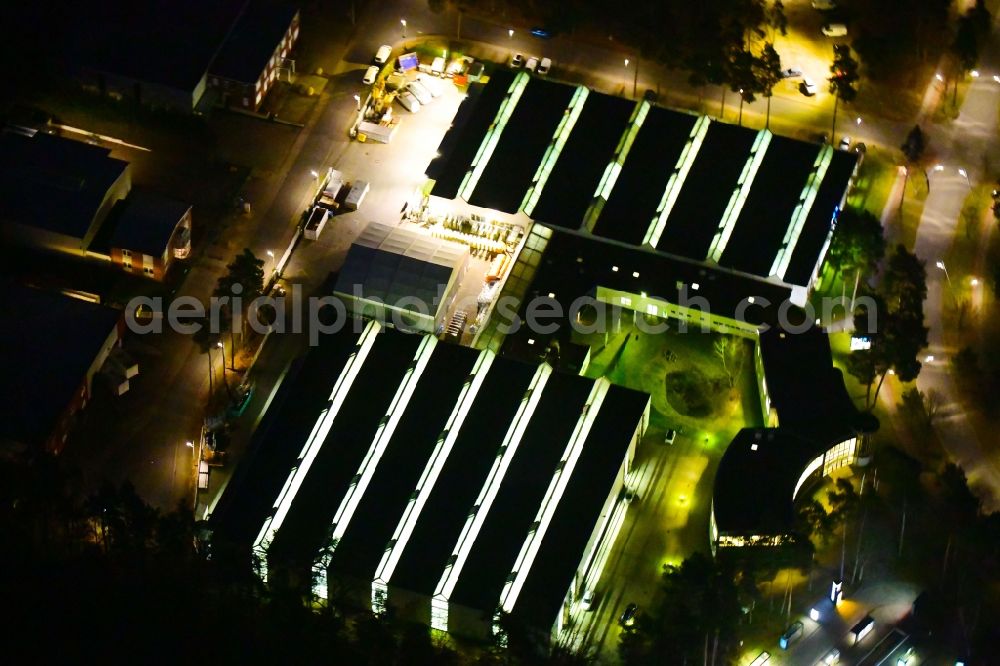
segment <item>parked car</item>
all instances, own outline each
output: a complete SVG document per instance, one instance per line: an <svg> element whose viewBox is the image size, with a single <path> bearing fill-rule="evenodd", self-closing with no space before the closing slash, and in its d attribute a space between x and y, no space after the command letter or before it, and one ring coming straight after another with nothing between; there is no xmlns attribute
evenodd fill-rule
<svg viewBox="0 0 1000 666"><path fill-rule="evenodd" d="M585 590L585 591L583 596L581 600L581 606L584 611L588 611L592 610L595 594L593 588L589 588Z"/></svg>
<svg viewBox="0 0 1000 666"><path fill-rule="evenodd" d="M413 81L407 85L407 91L411 93L418 101L422 105L428 105L432 100L432 94L418 81Z"/></svg>
<svg viewBox="0 0 1000 666"><path fill-rule="evenodd" d="M825 36L833 38L846 36L849 33L846 25L842 23L832 23L830 24L825 24L822 28L822 32Z"/></svg>
<svg viewBox="0 0 1000 666"><path fill-rule="evenodd" d="M368 67L364 75L362 80L363 84L368 85L373 85L380 71L379 67L373 65Z"/></svg>
<svg viewBox="0 0 1000 666"><path fill-rule="evenodd" d="M811 5L814 9L825 11L834 10L837 6L835 0L812 0Z"/></svg>
<svg viewBox="0 0 1000 666"><path fill-rule="evenodd" d="M530 57L527 61L525 65L525 69L531 72L535 72L538 66L539 62L536 57Z"/></svg>
<svg viewBox="0 0 1000 666"><path fill-rule="evenodd" d="M672 445L676 439L677 433L676 429L667 429L665 433L664 442L665 444Z"/></svg>
<svg viewBox="0 0 1000 666"><path fill-rule="evenodd" d="M849 151L852 140L850 136L845 135L841 139L839 143L838 148L843 151Z"/></svg>
<svg viewBox="0 0 1000 666"><path fill-rule="evenodd" d="M840 652L837 648L833 648L824 656L820 662L820 665L825 666L834 666L840 662Z"/></svg>
<svg viewBox="0 0 1000 666"><path fill-rule="evenodd" d="M420 109L420 103L411 92L405 90L397 96L397 100L403 108L412 113L417 113Z"/></svg>
<svg viewBox="0 0 1000 666"><path fill-rule="evenodd" d="M625 627L630 627L634 625L638 607L636 603L630 603L625 608L619 619L620 624Z"/></svg>
<svg viewBox="0 0 1000 666"><path fill-rule="evenodd" d="M810 97L815 95L818 89L814 81L809 76L803 76L799 88L800 92L804 95Z"/></svg>
<svg viewBox="0 0 1000 666"><path fill-rule="evenodd" d="M543 27L535 27L531 29L531 34L536 37L542 39L550 39L553 35L551 31Z"/></svg>
<svg viewBox="0 0 1000 666"><path fill-rule="evenodd" d="M790 68L783 70L781 74L782 78L794 78L802 76L802 70L797 68Z"/></svg>
<svg viewBox="0 0 1000 666"><path fill-rule="evenodd" d="M537 74L542 75L546 75L550 71L551 67L551 58L543 57L540 62L537 69Z"/></svg>
<svg viewBox="0 0 1000 666"><path fill-rule="evenodd" d="M390 59L392 48L390 45L381 45L377 51L374 60L375 64L380 66L385 64Z"/></svg>
<svg viewBox="0 0 1000 666"><path fill-rule="evenodd" d="M524 62L524 55L520 53L516 53L512 56L509 64L511 68L519 68L523 66Z"/></svg>
<svg viewBox="0 0 1000 666"><path fill-rule="evenodd" d="M803 633L804 627L803 623L797 621L790 625L785 632L779 639L779 647L783 650L787 650L790 644L801 637Z"/></svg>

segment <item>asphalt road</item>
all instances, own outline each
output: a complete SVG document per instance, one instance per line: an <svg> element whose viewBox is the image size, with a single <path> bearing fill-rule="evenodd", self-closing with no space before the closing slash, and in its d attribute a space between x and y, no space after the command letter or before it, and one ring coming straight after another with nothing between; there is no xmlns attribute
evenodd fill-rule
<svg viewBox="0 0 1000 666"><path fill-rule="evenodd" d="M993 37L982 56L979 70L982 74L971 84L957 121L930 129L930 142L942 168L929 168L930 191L925 203L914 250L926 262L928 274L928 295L925 304L925 318L930 329L928 353L935 358L931 363L926 361L916 383L923 393L933 392L939 395L941 416L934 421L934 427L947 452L965 471L971 486L991 509L1000 509L1000 448L997 441L980 441L961 404L954 381L949 371L950 361L955 351L944 344L942 313L947 301L953 298L952 281L962 277L948 274L935 266L951 246L963 205L972 185L989 181L996 177L998 140L997 135L1000 83L993 79L994 74L1000 75L1000 49L995 29ZM979 247L985 248L994 224L985 224Z"/></svg>

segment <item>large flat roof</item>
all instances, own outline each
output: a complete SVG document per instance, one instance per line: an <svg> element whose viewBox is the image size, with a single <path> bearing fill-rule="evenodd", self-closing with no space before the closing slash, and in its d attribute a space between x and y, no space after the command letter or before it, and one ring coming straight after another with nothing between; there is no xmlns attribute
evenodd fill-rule
<svg viewBox="0 0 1000 666"><path fill-rule="evenodd" d="M251 438L247 454L236 469L234 475L213 515L217 533L235 546L248 548L268 513L314 424L321 411L329 401L331 392L351 353L355 351L360 336L347 328L335 334L320 336L318 345L310 349L308 354L295 360L285 374Z"/></svg>
<svg viewBox="0 0 1000 666"><path fill-rule="evenodd" d="M111 157L109 149L39 132L32 137L0 132L0 221L5 220L81 239L85 237L109 190L128 168L128 163Z"/></svg>
<svg viewBox="0 0 1000 666"><path fill-rule="evenodd" d="M479 353L473 349L441 343L431 357L385 450L378 461L376 470L333 555L330 566L332 571L368 581L372 580L381 557L433 450Z"/></svg>
<svg viewBox="0 0 1000 666"><path fill-rule="evenodd" d="M54 293L10 283L0 284L0 304L10 320L0 330L0 396L0 439L31 445L42 445L52 433L62 413L74 398L103 345L121 320L121 312L111 308Z"/></svg>
<svg viewBox="0 0 1000 666"><path fill-rule="evenodd" d="M565 113L576 87L532 78L518 101L482 174L469 200L472 205L495 209L508 213L516 213L531 183L535 172Z"/></svg>
<svg viewBox="0 0 1000 666"><path fill-rule="evenodd" d="M543 390L541 399L513 457L486 518L477 536L449 601L490 612L496 607L504 585L543 498L544 494L572 432L593 384L591 380L576 376L553 374ZM576 563L566 562L566 566L575 567Z"/></svg>
<svg viewBox="0 0 1000 666"><path fill-rule="evenodd" d="M634 101L590 91L581 113L550 174L537 205L532 212L533 217L548 224L573 229L580 228L587 209L594 198L596 186L618 143L628 126L628 121L636 106Z"/></svg>
<svg viewBox="0 0 1000 666"><path fill-rule="evenodd" d="M795 524L793 497L796 484L809 462L824 452L826 448L798 437L784 428L746 429L740 431L729 445L720 462L715 478L713 494L713 508L717 526L721 533L766 535L785 534L792 532Z"/></svg>
<svg viewBox="0 0 1000 666"><path fill-rule="evenodd" d="M485 86L471 85L467 98L463 102L451 127L442 140L438 151L440 156L431 162L426 171L427 176L435 180L432 192L435 196L451 199L457 195L463 179L479 148L484 136L494 121L501 104L514 80L515 72L506 68L497 68L489 74L490 80Z"/></svg>
<svg viewBox="0 0 1000 666"><path fill-rule="evenodd" d="M433 487L391 579L389 584L430 596L433 592L451 555L472 506L500 449L509 423L513 420L535 371L533 366L517 363L494 363L488 374L459 434L436 483Z"/></svg>
<svg viewBox="0 0 1000 666"><path fill-rule="evenodd" d="M96 69L192 92L206 72L248 0L153 0L139 3L122 0L92 0L74 5L62 20L76 22L79 39L77 47L79 61Z"/></svg>
<svg viewBox="0 0 1000 666"><path fill-rule="evenodd" d="M609 197L593 230L595 234L636 245L641 245L654 217L676 163L696 121L697 116L657 107L651 107L628 154Z"/></svg>
<svg viewBox="0 0 1000 666"><path fill-rule="evenodd" d="M633 423L639 423L651 398L646 394L621 387L612 387L605 397L599 413L592 426L578 460L518 597L513 614L529 626L543 627L554 621L576 573L576 569L566 566L567 562L580 563L593 529L601 518L605 502L625 459L631 441L622 434Z"/></svg>
<svg viewBox="0 0 1000 666"><path fill-rule="evenodd" d="M705 260L713 240L718 230L732 193L735 188L757 134L750 129L722 123L712 122L675 202L657 246L659 250L699 261Z"/></svg>
<svg viewBox="0 0 1000 666"><path fill-rule="evenodd" d="M309 567L324 543L334 516L365 456L384 415L389 412L392 399L416 353L421 337L388 330L378 334L368 355L349 387L338 412L333 419L322 446L295 497L283 525L274 539L269 555L272 562L276 560Z"/></svg>
<svg viewBox="0 0 1000 666"><path fill-rule="evenodd" d="M720 265L755 275L768 275L781 246L792 217L822 146L773 135L724 251L719 259Z"/></svg>
<svg viewBox="0 0 1000 666"><path fill-rule="evenodd" d="M562 332L568 331L570 303L579 296L592 295L598 287L634 294L645 293L648 297L674 304L693 303L695 298L704 299L711 314L733 318L740 303L752 297L755 302L746 306L744 316L749 325L776 324L778 307L791 297L791 290L785 286L674 258L659 253L601 240L574 232L556 230L536 224L530 234L551 234L531 283L519 310L522 323L525 318L525 306L532 297L552 295L562 306L566 319L552 321L560 324ZM539 335L522 326L518 331L508 336L504 349L521 356L523 352L542 353L546 344L538 342L554 335ZM527 339L535 339L535 345L527 346Z"/></svg>
<svg viewBox="0 0 1000 666"><path fill-rule="evenodd" d="M760 334L759 345L771 405L777 411L779 426L803 438L816 441L828 447L871 427L871 419L860 413L847 392L841 371L833 366L831 350L826 332L817 327L811 327L803 333L793 333L774 328Z"/></svg>
<svg viewBox="0 0 1000 666"><path fill-rule="evenodd" d="M270 59L284 36L298 10L293 4L274 0L252 0L236 22L229 37L216 57L210 68L212 74L242 83L251 84L255 83L267 67Z"/></svg>
<svg viewBox="0 0 1000 666"><path fill-rule="evenodd" d="M812 277L824 245L832 230L836 214L845 194L848 184L857 164L858 157L856 153L837 150L833 155L832 161L818 190L795 247L784 276L786 282L796 285L806 285Z"/></svg>

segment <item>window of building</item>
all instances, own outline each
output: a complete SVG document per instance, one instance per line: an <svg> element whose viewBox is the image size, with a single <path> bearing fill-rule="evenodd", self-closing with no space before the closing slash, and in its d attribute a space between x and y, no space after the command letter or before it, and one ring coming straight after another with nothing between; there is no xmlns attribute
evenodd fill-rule
<svg viewBox="0 0 1000 666"><path fill-rule="evenodd" d="M242 101L242 104L244 107L248 107L249 105L249 99L246 97L244 97Z"/></svg>
<svg viewBox="0 0 1000 666"><path fill-rule="evenodd" d="M132 254L130 250L126 249L122 249L122 257L125 258L131 258Z"/></svg>
<svg viewBox="0 0 1000 666"><path fill-rule="evenodd" d="M148 266L143 269L146 276L152 277L154 274L154 268Z"/></svg>

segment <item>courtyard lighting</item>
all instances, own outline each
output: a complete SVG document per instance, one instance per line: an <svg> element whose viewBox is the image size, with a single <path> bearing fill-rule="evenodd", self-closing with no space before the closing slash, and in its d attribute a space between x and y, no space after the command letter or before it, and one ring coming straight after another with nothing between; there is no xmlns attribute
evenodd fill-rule
<svg viewBox="0 0 1000 666"><path fill-rule="evenodd" d="M508 34L509 38L512 38L514 34L514 30L512 29L508 29Z"/></svg>

